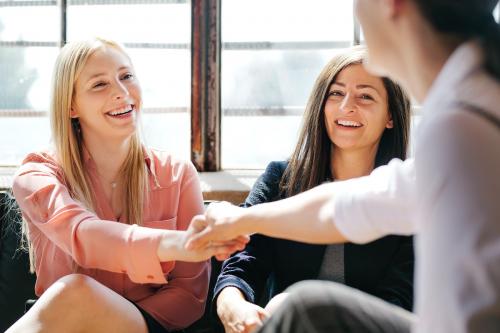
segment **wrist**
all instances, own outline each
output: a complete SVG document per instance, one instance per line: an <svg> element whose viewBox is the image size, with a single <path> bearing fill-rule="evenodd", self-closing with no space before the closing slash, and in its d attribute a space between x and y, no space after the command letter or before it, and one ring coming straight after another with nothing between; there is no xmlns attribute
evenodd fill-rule
<svg viewBox="0 0 500 333"><path fill-rule="evenodd" d="M263 221L263 217L259 217L260 211L262 207L253 206L245 209L244 210L239 218L239 230L240 234L245 235L249 235L257 233L262 233L261 222ZM265 205L265 203L258 205L261 206Z"/></svg>
<svg viewBox="0 0 500 333"><path fill-rule="evenodd" d="M165 230L164 235L160 241L158 247L157 253L158 257L161 262L165 262L178 260L182 260L183 248L184 240L184 232L175 230Z"/></svg>
<svg viewBox="0 0 500 333"><path fill-rule="evenodd" d="M226 308L230 309L232 305L236 302L243 301L245 301L245 298L242 293L238 288L231 286L227 287L225 287L219 294L216 300L217 312L220 313L219 311L223 312Z"/></svg>

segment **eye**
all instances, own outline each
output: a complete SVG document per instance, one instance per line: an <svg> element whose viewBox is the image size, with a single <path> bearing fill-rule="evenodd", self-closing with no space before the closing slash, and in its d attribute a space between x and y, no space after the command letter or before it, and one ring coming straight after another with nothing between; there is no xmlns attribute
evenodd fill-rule
<svg viewBox="0 0 500 333"><path fill-rule="evenodd" d="M122 80L130 80L135 77L134 76L132 73L131 73L127 73L122 76Z"/></svg>
<svg viewBox="0 0 500 333"><path fill-rule="evenodd" d="M344 93L342 91L338 90L332 90L334 91L330 91L328 95L328 96L332 96L336 97L340 96L344 96Z"/></svg>
<svg viewBox="0 0 500 333"><path fill-rule="evenodd" d="M374 99L371 95L367 94L362 94L360 97L361 99L366 100L374 100Z"/></svg>
<svg viewBox="0 0 500 333"><path fill-rule="evenodd" d="M104 82L100 81L102 82L98 82L93 85L92 84L92 88L101 88L107 85L107 84L108 83Z"/></svg>

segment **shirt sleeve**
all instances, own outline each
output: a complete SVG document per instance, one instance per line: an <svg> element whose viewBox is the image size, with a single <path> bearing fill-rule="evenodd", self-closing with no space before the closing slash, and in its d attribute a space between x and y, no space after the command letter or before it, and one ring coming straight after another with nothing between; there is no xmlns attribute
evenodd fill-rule
<svg viewBox="0 0 500 333"><path fill-rule="evenodd" d="M390 234L407 235L413 234L416 228L415 213L416 199L415 201L416 187L414 161L410 159L403 161L395 159L388 164L375 169L369 176L333 183L335 196L332 203L333 207L332 211L333 221L338 229L346 238L355 243L366 243Z"/></svg>
<svg viewBox="0 0 500 333"><path fill-rule="evenodd" d="M94 268L121 273L127 273L132 282L141 283L167 283L156 253L159 242L162 236L162 231L133 225L128 225L112 221L101 220L79 202L71 197L67 188L58 177L58 167L48 162L33 161L35 156L20 167L14 178L12 189L24 217L32 227L36 228L64 252L71 256L78 265L85 268ZM110 247L115 250L109 252Z"/></svg>
<svg viewBox="0 0 500 333"><path fill-rule="evenodd" d="M166 328L174 330L185 328L201 317L204 312L210 274L210 261L205 261L197 263L192 263L176 261L175 267L169 275L169 280L167 285L163 285L155 294L138 302L138 305L143 308L162 324ZM193 165L188 163L185 174L183 175L180 193L177 216L178 225L178 230L186 230L194 216L202 214L204 211L202 193L197 173Z"/></svg>

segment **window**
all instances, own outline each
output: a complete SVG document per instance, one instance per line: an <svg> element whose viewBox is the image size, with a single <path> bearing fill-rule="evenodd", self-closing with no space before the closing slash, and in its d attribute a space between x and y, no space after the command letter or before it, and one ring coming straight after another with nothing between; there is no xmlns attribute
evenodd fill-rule
<svg viewBox="0 0 500 333"><path fill-rule="evenodd" d="M0 141L0 165L17 165L28 152L42 149L49 144L49 122L46 115L52 66L61 44L67 41L98 35L117 40L126 46L135 64L144 94L143 132L147 145L170 151L178 157L193 160L200 170L209 171L234 168L242 169L263 168L269 161L288 158L295 144L304 108L315 79L322 68L337 50L364 41L359 26L353 18L353 0L311 0L305 1L263 0L8 0L0 2L0 131L3 135ZM199 86L206 73L198 76L193 69L197 54L213 66L211 73L218 79L205 83L205 93L195 94L192 87ZM216 24L197 23L192 13L197 10L195 15L210 16ZM203 150L201 160L213 158L216 162L209 164L197 163L197 154ZM204 98L216 102L207 107L206 103L197 108L191 106ZM200 123L211 117L215 122L208 132ZM197 136L209 141L201 150L196 140ZM218 57L206 56L210 48L220 51ZM195 28L205 29L197 36ZM498 5L494 16L499 17Z"/></svg>
<svg viewBox="0 0 500 333"><path fill-rule="evenodd" d="M2 136L0 143L0 165L17 165L28 152L44 149L49 145L50 133L47 111L50 93L49 89L53 65L62 42L94 36L101 36L119 41L125 45L133 60L142 86L144 103L143 130L146 143L150 146L168 150L180 158L189 159L189 137L190 73L191 7L187 0L117 0L19 1L0 1L0 129ZM67 10L66 17L62 15L64 6Z"/></svg>
<svg viewBox="0 0 500 333"><path fill-rule="evenodd" d="M270 160L285 159L290 155L296 141L302 114L315 79L323 67L330 59L337 49L352 45L354 36L352 1L342 0L312 0L308 1L266 0L222 0L222 66L221 70L222 112L222 122L221 155L223 168L264 168Z"/></svg>

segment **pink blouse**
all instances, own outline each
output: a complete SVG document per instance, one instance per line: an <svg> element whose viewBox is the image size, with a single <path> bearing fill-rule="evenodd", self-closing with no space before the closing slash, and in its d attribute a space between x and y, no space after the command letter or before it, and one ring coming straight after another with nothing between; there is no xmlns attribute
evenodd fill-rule
<svg viewBox="0 0 500 333"><path fill-rule="evenodd" d="M63 178L63 173L54 156L48 153L35 153L28 155L14 177L13 192L29 227L29 234L36 252L35 266L37 277L35 292L40 295L59 278L77 272L91 277L128 299L149 313L167 329L178 329L187 327L203 314L206 300L210 270L209 262L194 263L178 262L160 262L157 256L157 248L162 234L161 229L186 230L193 216L203 213L203 200L197 173L192 164L177 160L164 152L152 150L145 151L150 183L149 199L144 206L144 226L126 224L124 217L116 221L96 172L95 164L88 153L84 153L84 166L90 177L92 190L95 196L97 205L95 214L70 196Z"/></svg>

